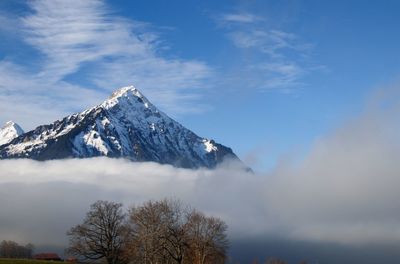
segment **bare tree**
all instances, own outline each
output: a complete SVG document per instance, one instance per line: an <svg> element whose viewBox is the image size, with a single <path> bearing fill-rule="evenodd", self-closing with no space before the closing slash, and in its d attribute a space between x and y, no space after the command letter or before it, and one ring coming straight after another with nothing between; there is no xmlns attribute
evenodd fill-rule
<svg viewBox="0 0 400 264"><path fill-rule="evenodd" d="M182 205L179 201L169 200L161 200L163 201L148 202L138 207L134 207L130 210L129 219L131 230L129 242L129 250L130 259L139 263L149 264L160 263L189 263L193 264L224 263L228 246L228 241L226 235L227 226L223 221L217 218L207 217L202 213L195 211L190 211Z"/></svg>
<svg viewBox="0 0 400 264"><path fill-rule="evenodd" d="M227 229L227 225L220 219L213 217L206 217L203 213L196 211L192 211L188 216L186 227L188 236L190 240L189 242L191 250L192 263L196 264L217 263L224 263L226 259L226 252L229 245L226 233Z"/></svg>
<svg viewBox="0 0 400 264"><path fill-rule="evenodd" d="M129 218L131 230L131 236L129 244L130 258L137 259L142 263L146 264L161 263L182 263L188 246L186 240L183 219L183 212L181 204L178 201L164 200L155 202L151 201L147 202L141 206L131 208Z"/></svg>
<svg viewBox="0 0 400 264"><path fill-rule="evenodd" d="M131 208L129 215L130 230L131 235L127 241L129 241L128 248L130 259L136 262L142 259L143 264L152 263L156 263L160 255L162 255L162 244L160 240L161 233L163 232L162 217L162 209L160 203L149 201L142 206Z"/></svg>
<svg viewBox="0 0 400 264"><path fill-rule="evenodd" d="M167 209L166 211L164 222L164 232L161 237L163 241L163 248L174 261L179 264L183 263L185 257L189 248L188 239L186 231L186 223L184 217L186 210L180 201L168 200L164 200L163 203L165 203Z"/></svg>
<svg viewBox="0 0 400 264"><path fill-rule="evenodd" d="M83 223L72 228L70 230L67 234L70 238L70 244L67 250L68 253L74 255L83 260L88 260L93 261L100 260L104 260L109 264L118 264L124 262L123 257L124 236L126 231L125 220L125 215L122 210L122 205L123 204L105 201L98 201L91 205L90 209L85 218Z"/></svg>

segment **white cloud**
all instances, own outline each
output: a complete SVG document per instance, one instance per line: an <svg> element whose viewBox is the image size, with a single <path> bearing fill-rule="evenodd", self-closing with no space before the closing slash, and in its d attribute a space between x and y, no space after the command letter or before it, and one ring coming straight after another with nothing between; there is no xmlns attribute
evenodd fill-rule
<svg viewBox="0 0 400 264"><path fill-rule="evenodd" d="M227 14L222 14L219 19L222 23L227 22L248 23L252 23L257 21L262 20L260 17L253 15L255 14L245 13L225 13Z"/></svg>
<svg viewBox="0 0 400 264"><path fill-rule="evenodd" d="M314 68L309 66L305 59L308 55L311 49L311 45L302 41L296 34L272 27L266 21L251 13L239 13L235 14L223 14L218 17L217 24L224 30L227 37L233 44L237 48L243 52L243 60L241 64L240 70L230 73L233 77L227 77L235 82L246 84L251 87L264 90L271 89L276 89L287 92L303 84L301 80L304 76ZM287 70L290 66L291 70Z"/></svg>
<svg viewBox="0 0 400 264"><path fill-rule="evenodd" d="M139 21L130 20L116 15L105 2L97 0L80 1L50 0L36 0L28 2L31 12L21 18L17 29L25 42L39 53L34 62L12 61L6 60L0 61L0 105L6 106L11 101L16 107L5 109L0 118L0 123L10 118L30 128L54 117L57 112L58 118L71 112L79 111L103 100L114 90L122 86L133 84L163 109L173 114L178 114L188 110L199 111L203 108L198 99L203 93L202 89L206 88L205 80L211 77L213 71L206 63L194 60L169 59L159 53L163 48L161 41L150 25ZM36 114L50 104L53 112L44 117ZM18 115L24 112L28 115ZM73 80L79 79L79 83Z"/></svg>
<svg viewBox="0 0 400 264"><path fill-rule="evenodd" d="M273 57L283 57L283 54L280 53L282 49L290 49L299 50L294 42L296 41L296 36L293 34L281 31L275 30L269 30L267 31L259 29L250 30L236 31L227 34L232 40L235 45L239 48L254 48L263 53L265 53Z"/></svg>
<svg viewBox="0 0 400 264"><path fill-rule="evenodd" d="M294 62L284 63L286 62L277 62L273 63L262 63L250 67L250 70L254 69L255 70L264 72L266 77L263 82L259 81L260 88L273 87L281 89L282 92L286 91L290 92L290 88L295 85L301 85L301 77L305 74L305 70L300 66Z"/></svg>

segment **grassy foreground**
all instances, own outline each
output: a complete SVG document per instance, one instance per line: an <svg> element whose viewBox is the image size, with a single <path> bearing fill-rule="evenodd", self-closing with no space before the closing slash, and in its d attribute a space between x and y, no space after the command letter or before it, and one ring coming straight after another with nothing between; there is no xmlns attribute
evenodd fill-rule
<svg viewBox="0 0 400 264"><path fill-rule="evenodd" d="M45 261L30 259L14 259L0 258L0 264L47 264L56 262L62 262L60 261Z"/></svg>

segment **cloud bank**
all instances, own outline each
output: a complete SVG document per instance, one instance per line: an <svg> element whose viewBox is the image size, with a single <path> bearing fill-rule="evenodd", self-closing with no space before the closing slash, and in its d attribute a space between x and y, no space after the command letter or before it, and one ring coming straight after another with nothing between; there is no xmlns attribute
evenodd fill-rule
<svg viewBox="0 0 400 264"><path fill-rule="evenodd" d="M272 172L257 174L245 173L233 164L225 164L214 170L189 170L151 163L132 163L125 160L101 158L39 162L28 160L6 160L0 161L0 237L5 239L63 246L66 242L65 231L81 221L90 203L98 199L104 199L123 202L126 206L147 200L168 197L178 198L207 213L221 217L228 223L230 236L233 242L256 236L308 243L330 243L343 246L359 246L373 243L394 245L400 243L400 193L397 188L400 184L400 150L399 103L393 102L374 104L361 116L350 120L330 134L318 139L307 156L300 161L283 160Z"/></svg>

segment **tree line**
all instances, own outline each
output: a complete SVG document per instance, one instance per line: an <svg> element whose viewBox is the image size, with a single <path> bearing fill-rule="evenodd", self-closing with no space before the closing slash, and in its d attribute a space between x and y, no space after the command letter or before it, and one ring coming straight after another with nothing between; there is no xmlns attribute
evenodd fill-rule
<svg viewBox="0 0 400 264"><path fill-rule="evenodd" d="M149 201L139 206L133 206L125 213L122 204L108 201L98 201L91 205L82 223L71 228L67 234L69 238L69 246L67 253L75 256L81 261L105 261L109 264L139 263L144 264L180 264L184 263L197 264L215 264L224 263L227 257L227 251L229 244L227 237L227 225L219 218L207 216L201 212L183 205L180 201L164 199L160 201Z"/></svg>
<svg viewBox="0 0 400 264"><path fill-rule="evenodd" d="M33 250L34 246L32 244L22 245L18 244L17 242L11 241L5 241L5 240L0 243L0 258L32 258Z"/></svg>

